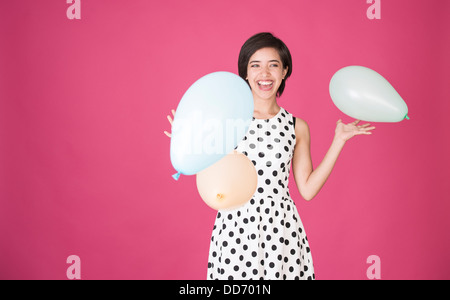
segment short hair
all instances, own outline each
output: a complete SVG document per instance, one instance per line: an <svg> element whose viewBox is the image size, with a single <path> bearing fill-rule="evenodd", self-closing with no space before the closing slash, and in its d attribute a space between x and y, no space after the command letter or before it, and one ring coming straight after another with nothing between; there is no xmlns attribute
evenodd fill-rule
<svg viewBox="0 0 450 300"><path fill-rule="evenodd" d="M238 71L240 77L247 81L247 70L249 61L251 57L254 53L260 49L265 48L272 48L276 49L281 59L282 64L284 69L288 66L288 71L277 92L277 97L281 96L284 90L285 86L285 82L292 72L292 58L289 50L283 41L276 37L272 33L266 32L262 32L252 36L245 42L241 48L239 55L238 62Z"/></svg>

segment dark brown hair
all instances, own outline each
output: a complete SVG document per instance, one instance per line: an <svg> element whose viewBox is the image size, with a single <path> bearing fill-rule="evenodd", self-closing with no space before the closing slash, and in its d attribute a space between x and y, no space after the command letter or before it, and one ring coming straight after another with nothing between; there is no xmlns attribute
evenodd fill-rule
<svg viewBox="0 0 450 300"><path fill-rule="evenodd" d="M262 32L252 36L245 42L241 48L239 55L238 62L238 68L239 76L245 80L246 80L247 76L247 69L250 58L254 53L260 49L265 48L272 48L276 49L281 59L284 70L288 66L288 71L277 92L277 96L281 96L284 90L286 81L292 73L292 58L289 50L285 44L271 33L267 32Z"/></svg>

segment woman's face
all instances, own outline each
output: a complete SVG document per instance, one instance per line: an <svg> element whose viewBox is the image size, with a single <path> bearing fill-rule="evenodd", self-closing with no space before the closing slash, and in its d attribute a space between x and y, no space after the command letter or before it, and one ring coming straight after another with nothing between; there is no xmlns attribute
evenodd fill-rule
<svg viewBox="0 0 450 300"><path fill-rule="evenodd" d="M247 68L247 79L250 85L254 98L258 98L264 100L275 100L278 89L288 70L287 67L283 68L282 62L277 50L273 48L262 48L255 52L250 58Z"/></svg>

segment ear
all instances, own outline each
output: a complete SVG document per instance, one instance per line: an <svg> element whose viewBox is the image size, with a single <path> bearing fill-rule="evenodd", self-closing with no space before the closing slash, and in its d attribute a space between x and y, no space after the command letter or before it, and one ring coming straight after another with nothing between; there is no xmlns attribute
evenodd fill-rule
<svg viewBox="0 0 450 300"><path fill-rule="evenodd" d="M285 66L287 67L283 69L283 70L282 74L283 80L288 72L289 67Z"/></svg>

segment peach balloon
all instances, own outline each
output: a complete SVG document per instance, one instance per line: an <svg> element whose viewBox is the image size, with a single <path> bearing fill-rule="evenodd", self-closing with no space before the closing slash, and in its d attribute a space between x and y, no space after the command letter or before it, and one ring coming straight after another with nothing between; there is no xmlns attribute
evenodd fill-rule
<svg viewBox="0 0 450 300"><path fill-rule="evenodd" d="M230 209L236 208L248 202L256 191L257 183L257 175L256 170L252 162L244 154L234 151L225 156L220 160L212 165L196 174L196 181L198 190L200 195L206 204L212 208L217 210Z"/></svg>

